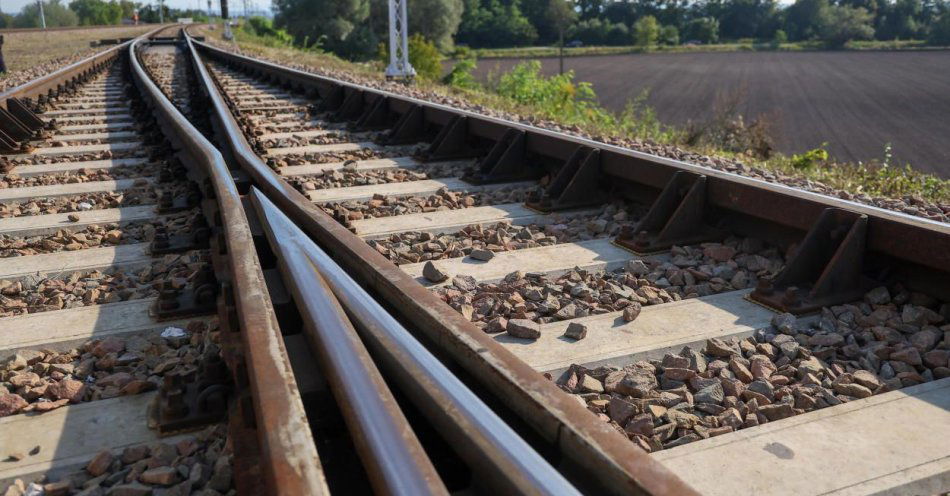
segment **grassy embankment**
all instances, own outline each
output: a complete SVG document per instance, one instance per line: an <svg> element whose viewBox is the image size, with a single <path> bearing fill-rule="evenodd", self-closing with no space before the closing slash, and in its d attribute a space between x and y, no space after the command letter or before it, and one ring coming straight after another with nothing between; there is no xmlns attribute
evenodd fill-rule
<svg viewBox="0 0 950 496"><path fill-rule="evenodd" d="M673 145L692 152L736 159L749 166L822 183L827 186L857 194L895 198L911 196L938 203L950 203L950 181L919 172L906 165L889 164L888 156L872 163L839 163L820 150L790 157L773 153L765 157L753 150L762 130L731 116L719 116L697 135L697 130L680 129L660 123L651 109L636 101L630 103L624 112L616 113L597 106L592 87L584 83L575 83L569 79L545 80L528 72L509 77L488 87L481 86L474 83L451 86L434 81L416 81L417 89L494 110L513 113L535 120L552 121L574 132L585 133L599 140L640 140L665 145ZM343 71L356 77L382 81L382 71L379 63L355 63L342 60L332 55L313 50L301 50L236 29L236 41L245 53L266 57L284 64L318 68L322 71ZM220 31L206 33L220 40Z"/></svg>

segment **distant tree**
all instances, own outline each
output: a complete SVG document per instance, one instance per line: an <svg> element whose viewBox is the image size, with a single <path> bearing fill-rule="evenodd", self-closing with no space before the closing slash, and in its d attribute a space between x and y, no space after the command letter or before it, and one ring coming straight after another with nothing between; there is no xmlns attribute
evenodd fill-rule
<svg viewBox="0 0 950 496"><path fill-rule="evenodd" d="M14 27L14 23L15 19L12 15L5 13L0 12L0 28L9 28Z"/></svg>
<svg viewBox="0 0 950 496"><path fill-rule="evenodd" d="M897 39L911 39L925 37L924 32L926 27L925 10L922 0L897 0L892 3L885 3L879 7L876 28L876 35L878 39L888 40Z"/></svg>
<svg viewBox="0 0 950 496"><path fill-rule="evenodd" d="M102 0L74 0L69 4L69 8L77 14L80 25L115 25L121 23L123 11L121 5L116 2L106 2Z"/></svg>
<svg viewBox="0 0 950 496"><path fill-rule="evenodd" d="M637 45L647 47L655 45L659 35L659 26L656 19L652 16L644 16L636 21L633 27L635 40Z"/></svg>
<svg viewBox="0 0 950 496"><path fill-rule="evenodd" d="M564 40L564 35L567 30L577 19L577 13L573 8L573 3L569 0L548 0L544 18L545 25L551 27L557 32L559 44L563 46Z"/></svg>
<svg viewBox="0 0 950 496"><path fill-rule="evenodd" d="M612 23L621 23L630 26L640 17L645 10L645 4L639 2L635 2L627 0L614 1L607 4L603 11L603 18Z"/></svg>
<svg viewBox="0 0 950 496"><path fill-rule="evenodd" d="M719 39L719 21L711 17L702 17L691 20L687 26L686 33L687 40L694 40L703 43L716 43Z"/></svg>
<svg viewBox="0 0 950 496"><path fill-rule="evenodd" d="M275 12L274 22L276 27L283 28L299 42L306 40L310 43L319 43L325 48L339 55L353 59L365 59L373 55L378 40L369 21L370 7L370 0L274 0L273 5Z"/></svg>
<svg viewBox="0 0 950 496"><path fill-rule="evenodd" d="M552 44L556 42L559 35L557 27L550 24L549 13L550 9L557 6L552 4L553 0L519 0L519 9L529 22L536 30L538 35L537 42L540 44ZM568 0L561 0L569 9L574 15L574 20L576 20L577 13L574 9L574 4Z"/></svg>
<svg viewBox="0 0 950 496"><path fill-rule="evenodd" d="M603 14L606 2L603 0L577 0L576 4L580 12L580 19L583 20L598 18Z"/></svg>
<svg viewBox="0 0 950 496"><path fill-rule="evenodd" d="M785 12L785 25L784 29L791 40L797 41L813 39L819 36L822 20L826 17L829 5L827 0L796 0L795 3L788 7Z"/></svg>
<svg viewBox="0 0 950 496"><path fill-rule="evenodd" d="M130 0L120 0L119 4L122 9L122 19L131 19L137 6L136 3Z"/></svg>
<svg viewBox="0 0 950 496"><path fill-rule="evenodd" d="M782 44L787 43L788 39L787 40L787 35L783 29L779 29L775 31L773 36L772 43L773 48L779 48Z"/></svg>
<svg viewBox="0 0 950 496"><path fill-rule="evenodd" d="M158 23L160 19L159 12L156 6L151 4L139 7L139 18L141 23ZM165 5L163 10L164 14L163 19L170 19L170 9Z"/></svg>
<svg viewBox="0 0 950 496"><path fill-rule="evenodd" d="M945 46L950 46L950 9L948 9L940 16L931 28L930 36L928 38L928 43L932 45Z"/></svg>
<svg viewBox="0 0 950 496"><path fill-rule="evenodd" d="M778 12L775 0L730 0L722 3L721 12L718 17L720 24L720 33L722 37L729 39L768 37L779 27L777 18Z"/></svg>
<svg viewBox="0 0 950 496"><path fill-rule="evenodd" d="M675 25L667 25L660 28L659 39L658 37L660 43L666 45L679 45L679 32Z"/></svg>
<svg viewBox="0 0 950 496"><path fill-rule="evenodd" d="M44 15L47 27L74 26L78 25L78 19L77 14L57 0L50 0L43 3ZM41 27L41 23L38 3L30 3L23 7L20 13L14 19L14 26L20 28L30 28Z"/></svg>
<svg viewBox="0 0 950 496"><path fill-rule="evenodd" d="M452 38L455 34L460 24L463 10L463 0L409 0L407 7L409 13L409 29L411 33L420 34L426 39L434 42L437 47L444 51L450 50L453 44Z"/></svg>
<svg viewBox="0 0 950 496"><path fill-rule="evenodd" d="M536 29L520 11L518 0L513 0L508 4L504 4L498 0L465 0L465 6L456 41L476 47L499 47L520 46L531 45L538 37Z"/></svg>
<svg viewBox="0 0 950 496"><path fill-rule="evenodd" d="M587 45L606 45L609 31L609 25L600 19L594 18L581 21L572 26L567 36L572 40L577 40L582 42Z"/></svg>
<svg viewBox="0 0 950 496"><path fill-rule="evenodd" d="M831 47L841 47L851 40L873 39L874 31L872 24L873 18L869 12L863 8L859 8L844 6L832 6L827 10L820 29L822 39Z"/></svg>

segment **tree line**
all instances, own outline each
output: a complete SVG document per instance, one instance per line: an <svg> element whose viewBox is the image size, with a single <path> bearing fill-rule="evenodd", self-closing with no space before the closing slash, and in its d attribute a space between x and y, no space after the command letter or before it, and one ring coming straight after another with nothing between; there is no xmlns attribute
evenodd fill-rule
<svg viewBox="0 0 950 496"><path fill-rule="evenodd" d="M43 16L48 27L92 26L105 25L119 25L125 20L132 19L134 11L138 11L140 23L158 23L161 17L158 6L125 0L73 0L68 3L58 0L47 0L43 2ZM34 2L26 5L17 16L0 12L0 28L33 28L42 27L39 4ZM207 22L207 15L201 11L172 9L163 5L163 14L165 21L181 17L191 17L197 22Z"/></svg>
<svg viewBox="0 0 950 496"><path fill-rule="evenodd" d="M704 44L752 40L777 44L788 42L819 42L831 47L840 47L852 40L926 40L933 44L950 45L950 0L797 0L788 6L767 0L408 0L410 32L420 34L446 52L459 43L473 48L554 45L560 40L591 45L645 45L695 43ZM321 47L348 58L370 58L377 50L377 45L388 38L387 0L274 0L275 26L287 30L300 45Z"/></svg>

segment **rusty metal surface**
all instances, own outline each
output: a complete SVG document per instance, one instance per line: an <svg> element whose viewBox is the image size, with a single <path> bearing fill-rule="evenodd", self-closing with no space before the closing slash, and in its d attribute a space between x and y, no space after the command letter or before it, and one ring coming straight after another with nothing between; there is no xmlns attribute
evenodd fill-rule
<svg viewBox="0 0 950 496"><path fill-rule="evenodd" d="M251 195L258 209L258 216L271 248L277 256L283 281L290 291L304 324L304 333L328 380L331 390L339 405L374 490L378 493L411 496L425 494L444 495L448 492L344 310L317 268L312 241L303 236L285 217L262 211L257 190L253 189Z"/></svg>
<svg viewBox="0 0 950 496"><path fill-rule="evenodd" d="M796 189L786 186L703 167L500 119L297 70L221 50L203 43L196 43L202 52L223 61L238 63L255 73L269 76L275 81L316 92L326 99L342 88L346 96L358 93L368 106L380 98L385 98L391 114L400 115L418 105L424 108L422 115L426 125L443 126L457 116L466 116L467 133L470 137L494 143L500 140L512 129L524 132L524 149L536 158L566 162L581 144L601 151L601 172L608 176L655 190L661 190L678 170L708 176L706 199L709 206L730 213L750 216L760 223L773 224L797 231L802 237L818 219L825 208L834 207L869 216L867 251L892 257L897 262L926 267L950 275L950 225L910 215Z"/></svg>
<svg viewBox="0 0 950 496"><path fill-rule="evenodd" d="M363 337L389 367L389 377L398 382L455 450L477 472L475 486L509 494L544 494L561 495L578 494L576 489L500 418L415 338L263 194L254 187L251 196L262 223L268 227L271 245L279 238L281 246L294 246L304 258L296 267L295 278L301 276L327 283L332 292L327 298L334 301L338 298L361 330Z"/></svg>
<svg viewBox="0 0 950 496"><path fill-rule="evenodd" d="M475 326L363 241L311 202L267 167L252 150L223 98L213 85L212 78L197 57L196 46L209 51L217 49L189 40L198 81L211 101L213 114L230 140L224 144L257 186L298 226L326 250L361 283L371 287L420 331L516 413L559 453L568 469L591 479L597 490L606 494L645 494L688 495L696 492L615 430L606 425L574 399ZM293 78L310 81L316 76L297 71L292 73Z"/></svg>
<svg viewBox="0 0 950 496"><path fill-rule="evenodd" d="M328 490L322 469L264 280L247 220L237 191L223 157L173 106L150 79L137 59L137 40L127 46L134 82L149 104L170 141L211 179L221 225L216 226L225 243L212 251L226 250L229 266L216 275L221 279L227 278L219 301L223 332L239 332L246 366L246 377L236 372L236 382L247 381L253 400L253 410L263 477L261 484L268 494L296 495L327 494ZM234 328L228 331L229 324L234 324Z"/></svg>

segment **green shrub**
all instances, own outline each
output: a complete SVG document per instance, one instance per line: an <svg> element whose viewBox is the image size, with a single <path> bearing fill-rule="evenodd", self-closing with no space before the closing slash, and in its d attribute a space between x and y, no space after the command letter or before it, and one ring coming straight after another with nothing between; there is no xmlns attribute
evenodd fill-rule
<svg viewBox="0 0 950 496"><path fill-rule="evenodd" d="M568 119L585 120L603 111L596 103L596 95L590 83L584 82L574 84L574 74L572 70L563 74L546 77L540 74L541 63L535 60L520 63L500 77L496 89L497 93L522 105L532 105L542 111Z"/></svg>
<svg viewBox="0 0 950 496"><path fill-rule="evenodd" d="M278 29L273 26L272 20L261 16L252 16L241 27L242 31L247 34L257 38L259 42L271 47L290 46L293 42L292 36L283 29Z"/></svg>
<svg viewBox="0 0 950 496"><path fill-rule="evenodd" d="M410 62L420 77L430 80L438 80L442 74L442 56L433 42L426 40L422 35L417 33L411 36L408 41Z"/></svg>
<svg viewBox="0 0 950 496"><path fill-rule="evenodd" d="M471 58L475 56L473 52L469 47L465 46L456 46L452 53L452 58L457 60L461 60Z"/></svg>
<svg viewBox="0 0 950 496"><path fill-rule="evenodd" d="M471 57L458 60L449 73L442 80L443 83L456 88L467 89L474 89L480 87L472 73L477 67L475 58Z"/></svg>
<svg viewBox="0 0 950 496"><path fill-rule="evenodd" d="M661 44L674 46L679 44L679 32L676 26L672 25L662 26L659 36L659 41Z"/></svg>
<svg viewBox="0 0 950 496"><path fill-rule="evenodd" d="M442 74L442 56L433 42L427 40L421 35L417 33L408 38L409 59L410 63L413 67L420 78L434 81L439 79ZM388 65L389 61L389 52L388 43L379 43L377 51L377 56L384 66Z"/></svg>
<svg viewBox="0 0 950 496"><path fill-rule="evenodd" d="M647 47L655 45L660 33L660 27L655 17L649 15L640 18L633 24L634 38L638 46Z"/></svg>
<svg viewBox="0 0 950 496"><path fill-rule="evenodd" d="M649 90L645 89L637 97L627 101L624 109L617 118L617 125L624 136L659 142L671 142L676 140L678 135L676 130L661 123L654 109L645 103L649 95Z"/></svg>
<svg viewBox="0 0 950 496"><path fill-rule="evenodd" d="M818 164L826 163L829 158L829 153L823 148L828 145L824 143L821 147L810 150L802 154L794 154L791 159L792 166L796 169L809 169Z"/></svg>
<svg viewBox="0 0 950 496"><path fill-rule="evenodd" d="M948 9L935 21L931 28L930 35L927 42L932 45L946 46L950 46L950 9Z"/></svg>
<svg viewBox="0 0 950 496"><path fill-rule="evenodd" d="M787 43L788 39L787 40L787 35L785 31L779 28L774 34L771 44L773 48L777 49L781 47L781 45Z"/></svg>

